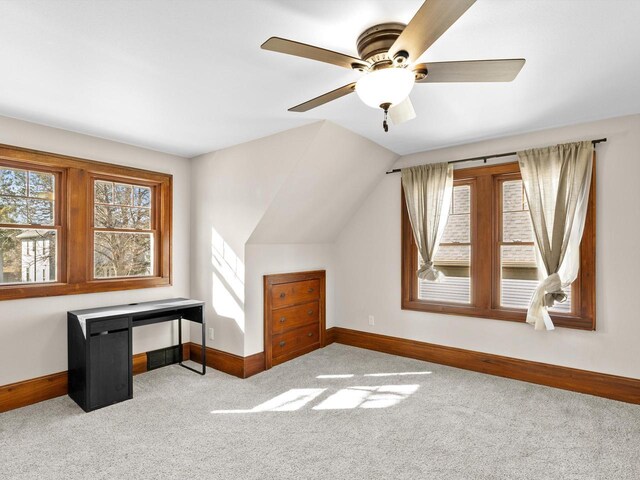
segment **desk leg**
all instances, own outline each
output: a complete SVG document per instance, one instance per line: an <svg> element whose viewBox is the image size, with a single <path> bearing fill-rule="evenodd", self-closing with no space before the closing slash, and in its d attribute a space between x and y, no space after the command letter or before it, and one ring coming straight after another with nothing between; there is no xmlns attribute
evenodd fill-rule
<svg viewBox="0 0 640 480"><path fill-rule="evenodd" d="M201 338L202 356L201 354L202 362L202 371L201 375L205 375L206 371L206 331L205 333L206 327L204 319L203 317L202 320L202 333Z"/></svg>
<svg viewBox="0 0 640 480"><path fill-rule="evenodd" d="M206 326L203 317L202 319L202 341L201 345L202 351L201 355L202 365L202 371L199 371L193 368L182 363L182 349L181 322L182 318L180 316L179 321L179 334L180 356L179 365L189 370L202 375L206 375L206 346L205 342L206 338L206 332L205 334Z"/></svg>

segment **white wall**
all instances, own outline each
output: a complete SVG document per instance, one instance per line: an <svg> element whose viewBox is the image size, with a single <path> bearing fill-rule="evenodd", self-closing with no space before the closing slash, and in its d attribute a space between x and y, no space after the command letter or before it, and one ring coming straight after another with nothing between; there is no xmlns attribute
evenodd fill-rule
<svg viewBox="0 0 640 480"><path fill-rule="evenodd" d="M637 245L640 231L640 116L636 115L481 142L407 156L400 159L394 167L399 167L544 146L571 141L608 137L608 142L597 146L597 331L590 332L559 328L551 332L539 332L524 324L495 320L401 310L400 195L400 175L385 175L363 205L350 221L336 242L336 293L335 318L338 326L530 360L631 377L640 378L640 279L640 250ZM375 315L375 326L368 326L367 314Z"/></svg>
<svg viewBox="0 0 640 480"><path fill-rule="evenodd" d="M534 332L529 326L507 322L400 310L400 176L382 174L397 157L393 153L327 122L313 124L193 159L191 164L181 158L92 137L0 117L0 143L19 146L170 173L174 178L173 287L7 301L0 302L0 385L66 370L66 310L187 295L207 302L207 325L215 328L216 336L209 346L240 355L250 355L262 351L262 275L314 269L327 269L327 326L334 325L492 353L640 378L640 354L636 344L640 334L638 282L640 221L640 115L475 143L401 158L396 167L606 136L610 141L598 146L597 194L597 332L586 332L560 328L552 332ZM134 334L134 351L139 353L175 343L175 328L165 324L138 328ZM295 243L287 242L286 230L293 228L286 208L303 201L305 209L292 208L298 223L321 208L321 222L304 223L294 236ZM309 182L312 195L306 195L299 182ZM370 328L366 317L373 313L377 323ZM192 332L193 341L199 341L199 328Z"/></svg>
<svg viewBox="0 0 640 480"><path fill-rule="evenodd" d="M214 348L240 355L249 355L263 351L262 275L266 274L330 268L331 260L330 247L347 221L362 203L381 175L397 159L397 155L362 137L329 122L318 122L313 124L195 158L192 164L192 225L191 274L192 296L206 301L208 327L214 327L215 339L206 343ZM327 270L327 309L332 311L334 273ZM192 338L197 342L199 338L193 329Z"/></svg>
<svg viewBox="0 0 640 480"><path fill-rule="evenodd" d="M69 310L182 296L189 297L189 163L186 159L84 135L33 124L0 116L0 143L167 173L173 174L173 286L126 291L14 300L0 302L0 385L67 370L66 313ZM133 342L134 353L166 347L177 342L177 328L169 323L135 328ZM189 327L184 327L185 338L189 340Z"/></svg>
<svg viewBox="0 0 640 480"><path fill-rule="evenodd" d="M245 291L245 245L270 204L294 167L311 143L321 124L316 123L219 151L192 158L191 185L191 220L192 228L191 251L191 296L206 302L207 328L214 328L215 336L214 340L207 339L207 346L244 356L245 315L244 311ZM199 343L199 334L194 326L192 338Z"/></svg>

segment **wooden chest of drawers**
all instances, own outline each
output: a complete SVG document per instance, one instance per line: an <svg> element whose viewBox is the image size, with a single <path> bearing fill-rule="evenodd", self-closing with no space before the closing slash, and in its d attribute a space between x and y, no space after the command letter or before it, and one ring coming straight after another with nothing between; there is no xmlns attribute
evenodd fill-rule
<svg viewBox="0 0 640 480"><path fill-rule="evenodd" d="M325 345L325 271L312 271L293 273L269 275L264 275L264 335L265 369L309 352Z"/></svg>

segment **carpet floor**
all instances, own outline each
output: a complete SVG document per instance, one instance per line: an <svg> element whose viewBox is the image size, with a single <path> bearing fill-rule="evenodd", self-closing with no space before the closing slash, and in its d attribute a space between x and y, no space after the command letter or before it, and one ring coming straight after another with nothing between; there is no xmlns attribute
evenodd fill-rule
<svg viewBox="0 0 640 480"><path fill-rule="evenodd" d="M86 414L67 396L0 414L0 479L222 479L229 480L340 479L640 479L640 406L618 402L335 344L244 380L211 370L204 378L174 365L134 377L134 399Z"/></svg>

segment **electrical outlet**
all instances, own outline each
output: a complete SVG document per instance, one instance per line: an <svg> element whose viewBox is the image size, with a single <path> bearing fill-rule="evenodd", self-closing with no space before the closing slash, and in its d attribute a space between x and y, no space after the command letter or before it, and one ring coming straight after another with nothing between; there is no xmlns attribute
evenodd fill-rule
<svg viewBox="0 0 640 480"><path fill-rule="evenodd" d="M375 325L374 317L373 315L369 315L368 320L369 325L371 326Z"/></svg>
<svg viewBox="0 0 640 480"><path fill-rule="evenodd" d="M208 330L208 336L209 340L213 340L215 339L214 334L214 328L212 327L211 326Z"/></svg>

